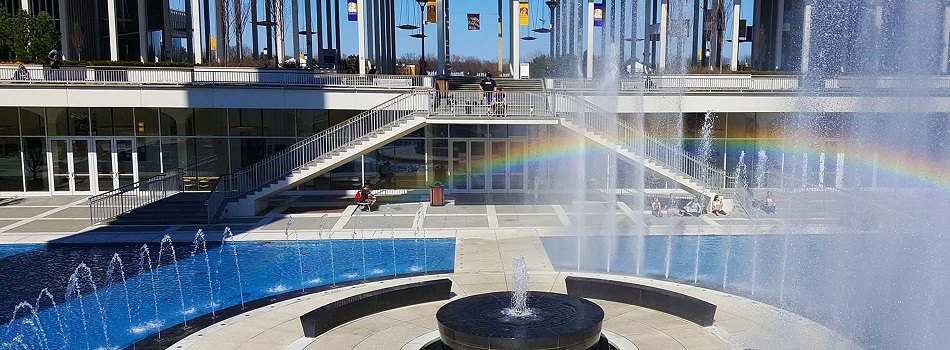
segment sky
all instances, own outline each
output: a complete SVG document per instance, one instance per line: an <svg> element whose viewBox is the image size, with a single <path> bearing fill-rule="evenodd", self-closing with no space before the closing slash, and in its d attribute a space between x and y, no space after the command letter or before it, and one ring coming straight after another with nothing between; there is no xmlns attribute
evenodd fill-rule
<svg viewBox="0 0 950 350"><path fill-rule="evenodd" d="M452 0L450 7L450 42L452 55L472 56L488 60L497 60L497 12L498 2L494 0ZM549 34L534 33L529 30L542 27L539 17L545 20L543 26L548 26L549 11L543 0L522 0L529 3L531 26L521 26L521 36L531 32L538 40L529 41L521 40L521 51L522 62L540 54L549 53ZM349 22L346 18L346 0L341 0L341 46L344 55L354 54L358 51L357 34L357 22ZM419 24L421 15L419 7L415 0L395 0L396 25L407 24ZM396 42L397 58L406 53L419 53L420 49L419 39L408 36L419 31L404 30L396 28ZM504 52L505 60L508 56L509 16L510 0L504 0L503 22ZM426 54L435 55L436 49L435 24L427 24ZM470 12L480 14L481 30L475 31L467 31L467 16ZM638 36L642 38L643 8L645 1L639 0ZM752 5L742 7L742 18L752 24ZM740 43L740 59L751 54L751 43ZM600 54L600 28L595 28L595 54ZM724 43L724 57L731 57L731 45ZM642 42L637 49L637 57L642 57ZM289 34L287 50L293 50ZM725 0L727 7L731 7L732 0ZM731 37L728 28L725 37ZM248 32L246 36L248 43L250 37ZM286 10L290 14L289 4ZM603 0L595 0L596 4ZM605 14L605 22L609 15ZM635 1L629 0L628 5ZM630 28L629 22L627 28L628 32Z"/></svg>

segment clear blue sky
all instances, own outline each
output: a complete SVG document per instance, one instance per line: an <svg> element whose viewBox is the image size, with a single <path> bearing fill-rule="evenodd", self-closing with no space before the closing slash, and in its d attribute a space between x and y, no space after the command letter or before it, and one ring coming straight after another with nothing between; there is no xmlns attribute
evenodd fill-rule
<svg viewBox="0 0 950 350"><path fill-rule="evenodd" d="M450 41L453 55L472 56L490 60L497 60L497 0L452 0L450 7ZM529 30L542 26L538 18L543 17L548 27L549 11L543 0L524 0L529 3L532 26L521 26L521 36L530 33L539 39L531 41L521 40L521 53L523 60L548 51L548 34L533 33ZM342 51L345 55L357 53L357 23L346 21L346 0L341 0L340 14L344 17L341 26L341 41ZM415 0L395 0L396 25L408 23L418 25L420 21L419 7ZM420 49L419 39L409 37L414 31L396 29L397 44L397 57L407 53L418 53ZM507 60L508 53L509 17L510 0L504 0L503 22L504 54ZM428 54L436 54L435 24L428 24L427 29L426 49ZM467 13L480 13L481 31L467 31ZM746 19L751 26L753 10L751 4L744 4L741 18ZM638 24L638 36L642 37L642 27L645 1L638 1L640 6ZM741 43L740 48L740 58L749 55L752 43ZM595 28L595 55L600 53L600 28ZM724 43L724 57L730 57L731 45ZM637 47L637 56L642 58L642 44ZM287 50L292 50L289 34ZM727 6L731 8L732 0L726 0ZM289 4L286 10L289 16L290 11ZM730 37L728 28L726 38ZM605 14L605 21L610 15ZM250 39L249 32L245 38ZM599 3L603 0L595 0Z"/></svg>

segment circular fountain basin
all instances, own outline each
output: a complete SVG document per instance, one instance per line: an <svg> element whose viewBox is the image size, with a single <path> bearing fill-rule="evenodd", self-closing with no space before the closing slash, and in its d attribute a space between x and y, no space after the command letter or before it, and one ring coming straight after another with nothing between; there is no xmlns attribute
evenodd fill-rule
<svg viewBox="0 0 950 350"><path fill-rule="evenodd" d="M439 309L436 315L443 346L454 350L508 349L529 350L533 349L586 350L595 346L600 341L604 312L600 306L587 300L563 294L543 292L528 292L527 302L529 310L528 315L514 315L509 309L512 292L495 292L466 297L450 302Z"/></svg>

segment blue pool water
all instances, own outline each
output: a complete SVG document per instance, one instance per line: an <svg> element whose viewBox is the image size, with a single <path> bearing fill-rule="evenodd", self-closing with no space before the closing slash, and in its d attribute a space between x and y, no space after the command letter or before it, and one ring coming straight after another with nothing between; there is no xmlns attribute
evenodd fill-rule
<svg viewBox="0 0 950 350"><path fill-rule="evenodd" d="M577 237L543 237L542 243L555 268L562 271L579 270L585 271L640 276L700 286L762 301L796 313L828 326L867 348L944 348L950 339L950 334L938 330L950 323L950 302L939 287L950 275L950 250L940 248L942 244L918 235L851 235L726 235L620 236L611 244L606 237L585 237L578 243Z"/></svg>
<svg viewBox="0 0 950 350"><path fill-rule="evenodd" d="M142 259L141 246L108 245L104 246L0 246L0 310L10 310L0 327L0 349L78 349L123 348L173 326L228 307L297 290L392 276L454 270L454 239L367 239L288 242L232 242L207 246L207 252L190 244L174 245L177 263L173 261L170 248L160 254L158 244L146 248L151 259L150 271L147 257ZM122 262L121 270L115 260L110 282L109 265L115 253ZM37 309L34 317L22 301ZM78 271L76 281L68 280L74 271ZM76 267L83 263L89 266L89 271ZM50 294L40 292L46 287Z"/></svg>

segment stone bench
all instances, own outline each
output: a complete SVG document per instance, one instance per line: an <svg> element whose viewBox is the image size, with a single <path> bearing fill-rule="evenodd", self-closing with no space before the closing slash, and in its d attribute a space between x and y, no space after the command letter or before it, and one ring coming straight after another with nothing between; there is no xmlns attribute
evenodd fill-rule
<svg viewBox="0 0 950 350"><path fill-rule="evenodd" d="M322 306L301 316L300 320L306 337L316 337L323 334L332 329L356 319L392 309L435 301L448 300L450 296L452 283L450 279L438 279L389 287L370 291L333 302Z"/></svg>
<svg viewBox="0 0 950 350"><path fill-rule="evenodd" d="M713 325L716 309L716 305L694 297L663 289L632 283L580 277L568 276L565 281L568 294L574 296L611 301L644 307L676 316L704 327Z"/></svg>

